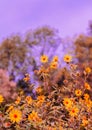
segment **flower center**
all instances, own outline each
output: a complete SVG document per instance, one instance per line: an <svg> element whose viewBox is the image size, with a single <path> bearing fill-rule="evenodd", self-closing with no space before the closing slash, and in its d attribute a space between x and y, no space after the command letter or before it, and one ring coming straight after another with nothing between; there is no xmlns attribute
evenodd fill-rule
<svg viewBox="0 0 92 130"><path fill-rule="evenodd" d="M73 108L72 112L75 113L75 110Z"/></svg>
<svg viewBox="0 0 92 130"><path fill-rule="evenodd" d="M66 104L68 104L68 101L66 101Z"/></svg>
<svg viewBox="0 0 92 130"><path fill-rule="evenodd" d="M17 118L17 114L14 114L14 118Z"/></svg>

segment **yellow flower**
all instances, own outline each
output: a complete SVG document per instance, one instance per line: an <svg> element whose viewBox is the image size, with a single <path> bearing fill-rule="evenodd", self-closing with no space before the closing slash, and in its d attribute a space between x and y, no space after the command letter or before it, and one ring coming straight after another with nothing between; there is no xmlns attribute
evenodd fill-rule
<svg viewBox="0 0 92 130"><path fill-rule="evenodd" d="M72 115L73 117L78 115L79 109L77 107L73 107L70 111L69 113L71 117Z"/></svg>
<svg viewBox="0 0 92 130"><path fill-rule="evenodd" d="M54 62L58 62L58 56L54 56L52 61Z"/></svg>
<svg viewBox="0 0 92 130"><path fill-rule="evenodd" d="M66 108L70 108L71 107L73 102L72 103L71 99L67 98L64 98L63 103L64 104Z"/></svg>
<svg viewBox="0 0 92 130"><path fill-rule="evenodd" d="M45 96L43 95L39 96L37 98L38 101L44 102L45 98Z"/></svg>
<svg viewBox="0 0 92 130"><path fill-rule="evenodd" d="M89 94L85 93L87 94L84 94L84 99L87 100L90 98Z"/></svg>
<svg viewBox="0 0 92 130"><path fill-rule="evenodd" d="M90 90L91 89L90 85L86 82L84 85L85 89Z"/></svg>
<svg viewBox="0 0 92 130"><path fill-rule="evenodd" d="M57 62L51 62L50 67L52 69L56 69L58 66Z"/></svg>
<svg viewBox="0 0 92 130"><path fill-rule="evenodd" d="M15 122L18 123L21 121L22 117L22 112L21 111L17 109L14 109L10 111L9 116L10 119L14 124Z"/></svg>
<svg viewBox="0 0 92 130"><path fill-rule="evenodd" d="M32 100L33 101L31 97L32 96L27 96L26 99L25 99L28 104L32 104Z"/></svg>
<svg viewBox="0 0 92 130"><path fill-rule="evenodd" d="M43 54L40 58L41 62L43 63L47 63L48 61L48 56L44 55Z"/></svg>
<svg viewBox="0 0 92 130"><path fill-rule="evenodd" d="M4 100L3 96L1 94L0 96L0 102L1 104Z"/></svg>
<svg viewBox="0 0 92 130"><path fill-rule="evenodd" d="M18 96L15 102L15 104L19 105L18 104L20 103L21 99L19 96Z"/></svg>
<svg viewBox="0 0 92 130"><path fill-rule="evenodd" d="M86 67L85 70L85 71L88 75L91 71L91 68L90 67Z"/></svg>
<svg viewBox="0 0 92 130"><path fill-rule="evenodd" d="M77 96L81 96L82 95L82 91L80 89L76 89L75 92L76 97Z"/></svg>
<svg viewBox="0 0 92 130"><path fill-rule="evenodd" d="M43 90L42 89L41 87L37 87L36 89L36 93L39 94L41 94Z"/></svg>
<svg viewBox="0 0 92 130"><path fill-rule="evenodd" d="M37 106L35 107L40 107L43 103L45 99L45 97L46 96L42 95L37 97L37 101L35 105Z"/></svg>
<svg viewBox="0 0 92 130"><path fill-rule="evenodd" d="M82 126L87 126L89 122L87 119L83 119L82 122Z"/></svg>
<svg viewBox="0 0 92 130"><path fill-rule="evenodd" d="M38 116L37 112L33 111L31 111L33 112L28 115L28 120L30 121L34 121L41 122L43 120Z"/></svg>
<svg viewBox="0 0 92 130"><path fill-rule="evenodd" d="M72 57L70 55L66 55L64 56L64 60L66 63L70 63L72 61Z"/></svg>
<svg viewBox="0 0 92 130"><path fill-rule="evenodd" d="M92 106L92 102L89 98L89 100L85 100L87 101L85 102L88 108L90 109Z"/></svg>

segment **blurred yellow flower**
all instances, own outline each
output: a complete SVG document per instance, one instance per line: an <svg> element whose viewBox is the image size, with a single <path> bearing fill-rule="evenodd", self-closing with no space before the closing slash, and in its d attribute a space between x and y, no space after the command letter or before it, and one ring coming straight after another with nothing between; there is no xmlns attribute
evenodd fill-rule
<svg viewBox="0 0 92 130"><path fill-rule="evenodd" d="M58 56L54 56L52 61L54 62L58 62Z"/></svg>
<svg viewBox="0 0 92 130"><path fill-rule="evenodd" d="M47 63L48 61L48 56L44 55L43 54L40 58L40 61L43 63Z"/></svg>
<svg viewBox="0 0 92 130"><path fill-rule="evenodd" d="M37 98L38 101L44 102L45 98L45 96L43 95L39 96Z"/></svg>
<svg viewBox="0 0 92 130"><path fill-rule="evenodd" d="M90 90L92 88L90 86L86 81L84 85L85 89Z"/></svg>
<svg viewBox="0 0 92 130"><path fill-rule="evenodd" d="M41 87L37 87L36 89L36 93L39 94L41 94L43 90Z"/></svg>
<svg viewBox="0 0 92 130"><path fill-rule="evenodd" d="M14 124L15 122L18 123L21 121L22 117L22 112L21 111L17 109L14 109L10 111L9 116L10 119Z"/></svg>
<svg viewBox="0 0 92 130"><path fill-rule="evenodd" d="M65 106L65 107L70 108L71 107L73 102L72 103L71 99L67 98L64 98L63 103Z"/></svg>
<svg viewBox="0 0 92 130"><path fill-rule="evenodd" d="M39 107L42 106L42 105L45 100L45 96L43 95L41 95L37 97L37 101L35 105L37 106L35 107Z"/></svg>
<svg viewBox="0 0 92 130"><path fill-rule="evenodd" d="M82 91L80 89L76 89L75 92L76 97L77 96L81 96L82 95Z"/></svg>
<svg viewBox="0 0 92 130"><path fill-rule="evenodd" d="M1 104L4 100L3 96L1 94L0 96L0 102Z"/></svg>
<svg viewBox="0 0 92 130"><path fill-rule="evenodd" d="M85 71L88 75L91 71L91 68L90 67L86 67L85 70Z"/></svg>
<svg viewBox="0 0 92 130"><path fill-rule="evenodd" d="M68 55L66 55L64 56L64 60L66 63L70 63L72 60L72 56Z"/></svg>
<svg viewBox="0 0 92 130"><path fill-rule="evenodd" d="M85 93L84 95L84 99L87 100L90 98L89 94Z"/></svg>
<svg viewBox="0 0 92 130"><path fill-rule="evenodd" d="M22 98L18 96L15 102L15 104L19 105L18 104L20 103L21 99Z"/></svg>
<svg viewBox="0 0 92 130"><path fill-rule="evenodd" d="M58 63L56 62L51 62L50 65L51 70L52 69L56 69L58 67Z"/></svg>
<svg viewBox="0 0 92 130"><path fill-rule="evenodd" d="M82 122L82 126L87 126L89 122L87 119L83 119Z"/></svg>
<svg viewBox="0 0 92 130"><path fill-rule="evenodd" d="M72 115L73 117L78 115L79 109L76 107L72 107L72 108L69 113L71 117Z"/></svg>
<svg viewBox="0 0 92 130"><path fill-rule="evenodd" d="M86 104L89 109L92 108L92 102L89 98L89 100L86 100L85 104Z"/></svg>
<svg viewBox="0 0 92 130"><path fill-rule="evenodd" d="M41 122L43 120L38 116L37 111L36 113L33 109L32 114L31 112L28 116L28 120L30 121L34 121Z"/></svg>
<svg viewBox="0 0 92 130"><path fill-rule="evenodd" d="M28 104L32 104L33 100L32 100L31 96L27 96L25 99L25 100Z"/></svg>

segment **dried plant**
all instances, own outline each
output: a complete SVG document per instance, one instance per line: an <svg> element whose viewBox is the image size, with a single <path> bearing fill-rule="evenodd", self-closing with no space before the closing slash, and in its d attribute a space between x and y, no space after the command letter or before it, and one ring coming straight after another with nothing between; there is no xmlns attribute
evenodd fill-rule
<svg viewBox="0 0 92 130"><path fill-rule="evenodd" d="M14 81L10 81L9 78L9 77L6 71L1 69L0 70L0 94L4 96L4 97L7 101L12 100L14 100L16 98L17 94L16 87L16 83Z"/></svg>

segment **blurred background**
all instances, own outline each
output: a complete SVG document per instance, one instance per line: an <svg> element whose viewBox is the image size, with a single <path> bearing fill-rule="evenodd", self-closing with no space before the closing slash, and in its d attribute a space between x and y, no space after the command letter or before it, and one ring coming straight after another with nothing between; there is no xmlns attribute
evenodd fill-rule
<svg viewBox="0 0 92 130"><path fill-rule="evenodd" d="M24 33L28 30L32 28L33 29L39 26L45 25L49 25L52 27L54 27L59 30L61 37L72 36L75 34L78 34L86 31L88 25L88 21L92 19L92 0L51 0L0 0L0 39L1 41L3 37L4 38L8 36L12 33L18 33L16 32Z"/></svg>

